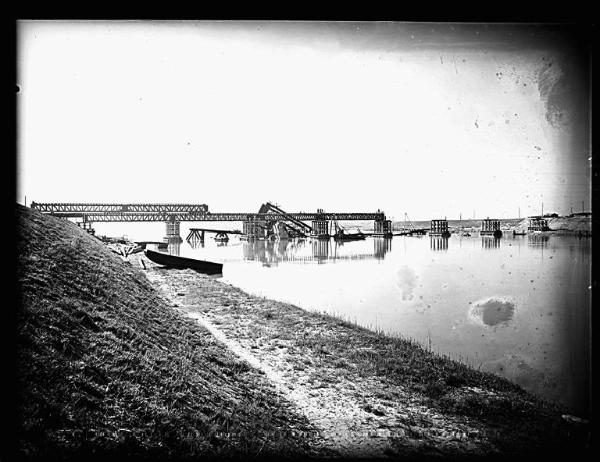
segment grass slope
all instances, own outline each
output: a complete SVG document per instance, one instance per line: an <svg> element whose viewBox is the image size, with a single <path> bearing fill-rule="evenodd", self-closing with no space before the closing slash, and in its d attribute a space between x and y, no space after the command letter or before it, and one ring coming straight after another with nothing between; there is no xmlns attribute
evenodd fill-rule
<svg viewBox="0 0 600 462"><path fill-rule="evenodd" d="M284 432L292 429L311 431L309 424L290 409L288 403L278 397L260 374L235 358L206 331L166 306L139 271L108 251L106 247L71 223L18 206L18 280L21 299L17 309L18 399L17 445L19 454L26 457L79 459L93 457L103 458L115 454L131 457L190 458L200 456L286 456L311 454L308 440ZM219 435L221 431L235 435Z"/></svg>

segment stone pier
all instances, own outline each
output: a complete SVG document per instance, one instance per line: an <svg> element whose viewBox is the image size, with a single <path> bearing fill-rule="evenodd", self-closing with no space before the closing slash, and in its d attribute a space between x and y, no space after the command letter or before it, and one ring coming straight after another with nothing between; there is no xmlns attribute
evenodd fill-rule
<svg viewBox="0 0 600 462"><path fill-rule="evenodd" d="M391 220L383 219L385 220L374 220L374 236L388 237L392 237L392 225Z"/></svg>
<svg viewBox="0 0 600 462"><path fill-rule="evenodd" d="M180 235L180 222L173 219L165 222L166 228L166 235L163 241L171 243L176 242L181 243L183 241Z"/></svg>
<svg viewBox="0 0 600 462"><path fill-rule="evenodd" d="M430 226L430 235L433 236L449 237L450 233L448 227L448 223L446 219L432 219Z"/></svg>
<svg viewBox="0 0 600 462"><path fill-rule="evenodd" d="M312 236L314 237L321 238L325 239L330 237L329 230L329 220L313 220L312 223Z"/></svg>
<svg viewBox="0 0 600 462"><path fill-rule="evenodd" d="M318 209L316 219L312 221L312 227L311 236L320 239L330 239L329 226L329 222L324 214L323 209Z"/></svg>
<svg viewBox="0 0 600 462"><path fill-rule="evenodd" d="M502 232L500 228L500 220L487 218L482 221L482 225L480 233L481 236L490 235L496 237L502 237Z"/></svg>
<svg viewBox="0 0 600 462"><path fill-rule="evenodd" d="M260 226L264 223L260 220L257 220L253 218L249 217L246 221L243 222L243 233L248 240L260 239L264 239L265 235L264 226Z"/></svg>

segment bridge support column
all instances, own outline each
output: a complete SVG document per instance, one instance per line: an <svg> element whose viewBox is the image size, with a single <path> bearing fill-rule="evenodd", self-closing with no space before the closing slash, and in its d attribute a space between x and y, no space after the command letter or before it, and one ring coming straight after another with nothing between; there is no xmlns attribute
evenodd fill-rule
<svg viewBox="0 0 600 462"><path fill-rule="evenodd" d="M500 220L486 218L486 219L482 220L482 225L480 235L492 235L495 237L501 237L502 235Z"/></svg>
<svg viewBox="0 0 600 462"><path fill-rule="evenodd" d="M264 230L262 226L260 226L259 221L252 218L250 218L243 222L243 233L249 241L250 240L264 238Z"/></svg>
<svg viewBox="0 0 600 462"><path fill-rule="evenodd" d="M384 219L382 220L374 220L374 236L392 237L392 227L391 220Z"/></svg>
<svg viewBox="0 0 600 462"><path fill-rule="evenodd" d="M313 220L312 223L312 236L321 239L327 239L330 237L329 230L329 220Z"/></svg>
<svg viewBox="0 0 600 462"><path fill-rule="evenodd" d="M170 243L175 242L181 243L182 239L180 236L180 222L175 220L170 220L165 222L166 228L166 232L165 241Z"/></svg>
<svg viewBox="0 0 600 462"><path fill-rule="evenodd" d="M77 225L88 233L92 235L95 235L95 231L92 227L92 222L87 220L89 219L86 217L88 216L84 215L81 222L78 222Z"/></svg>
<svg viewBox="0 0 600 462"><path fill-rule="evenodd" d="M92 227L92 223L91 222L87 222L83 221L85 222L78 222L77 225L88 233L94 235L95 235L95 231Z"/></svg>
<svg viewBox="0 0 600 462"><path fill-rule="evenodd" d="M430 236L435 236L448 237L450 236L450 232L448 227L448 223L446 219L435 219L431 220L430 231Z"/></svg>

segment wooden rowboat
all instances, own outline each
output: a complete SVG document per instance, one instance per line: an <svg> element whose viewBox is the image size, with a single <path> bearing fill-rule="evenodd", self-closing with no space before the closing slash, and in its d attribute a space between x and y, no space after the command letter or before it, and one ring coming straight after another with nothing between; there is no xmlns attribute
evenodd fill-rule
<svg viewBox="0 0 600 462"><path fill-rule="evenodd" d="M172 268L185 269L191 269L206 274L222 274L222 270L223 264L212 262L176 256L150 250L145 250L145 254L147 258L155 263Z"/></svg>

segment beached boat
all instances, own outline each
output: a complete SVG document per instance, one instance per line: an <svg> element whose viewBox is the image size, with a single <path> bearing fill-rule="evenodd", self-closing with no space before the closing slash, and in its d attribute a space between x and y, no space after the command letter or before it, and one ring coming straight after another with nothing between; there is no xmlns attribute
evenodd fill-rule
<svg viewBox="0 0 600 462"><path fill-rule="evenodd" d="M176 256L150 250L145 250L145 254L147 258L155 263L172 268L185 269L191 269L206 274L222 274L223 264L212 262Z"/></svg>

